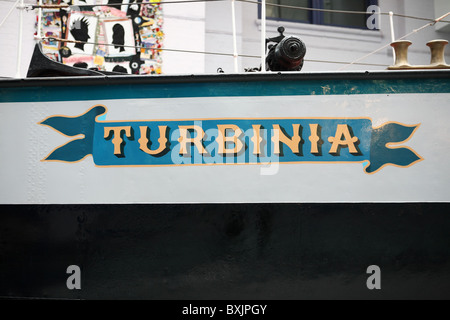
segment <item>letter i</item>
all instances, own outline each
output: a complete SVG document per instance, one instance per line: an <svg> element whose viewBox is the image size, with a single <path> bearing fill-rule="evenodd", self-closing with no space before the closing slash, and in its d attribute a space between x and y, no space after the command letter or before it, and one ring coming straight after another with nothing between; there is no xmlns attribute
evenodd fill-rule
<svg viewBox="0 0 450 320"><path fill-rule="evenodd" d="M319 125L317 124L309 124L311 133L309 139L311 143L311 154L318 155L320 154L319 149L319 143L321 139L319 135Z"/></svg>

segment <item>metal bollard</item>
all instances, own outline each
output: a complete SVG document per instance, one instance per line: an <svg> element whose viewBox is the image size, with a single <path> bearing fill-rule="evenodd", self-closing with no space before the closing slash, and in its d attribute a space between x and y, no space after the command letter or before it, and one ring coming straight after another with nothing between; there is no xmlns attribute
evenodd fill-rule
<svg viewBox="0 0 450 320"><path fill-rule="evenodd" d="M408 63L408 48L412 43L411 41L407 40L400 40L398 41L392 42L390 45L394 48L395 54L395 61L394 66L392 66L388 67L389 70L408 68L412 66Z"/></svg>
<svg viewBox="0 0 450 320"><path fill-rule="evenodd" d="M431 59L430 66L432 66L435 68L439 68L443 67L445 68L450 67L450 66L446 64L444 55L445 47L448 43L448 41L446 40L439 39L430 41L426 44L429 48L430 46L431 55Z"/></svg>

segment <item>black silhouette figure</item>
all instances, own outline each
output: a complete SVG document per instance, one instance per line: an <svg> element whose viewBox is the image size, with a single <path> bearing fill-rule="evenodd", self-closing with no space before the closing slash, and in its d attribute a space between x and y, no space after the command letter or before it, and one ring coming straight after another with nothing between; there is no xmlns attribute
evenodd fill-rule
<svg viewBox="0 0 450 320"><path fill-rule="evenodd" d="M123 46L125 41L124 39L125 35L125 31L123 26L121 24L117 23L113 26L112 30L113 30L113 36L112 44L116 45L113 47L116 48L120 48L119 51L121 52L125 51L125 48Z"/></svg>
<svg viewBox="0 0 450 320"><path fill-rule="evenodd" d="M126 68L123 67L119 65L117 65L111 70L114 72L124 73L128 73Z"/></svg>
<svg viewBox="0 0 450 320"><path fill-rule="evenodd" d="M109 0L108 3L109 6L112 7L116 8L120 10L121 8L121 7L123 0Z"/></svg>
<svg viewBox="0 0 450 320"><path fill-rule="evenodd" d="M84 17L75 21L74 22L71 27L70 32L74 38L76 40L84 42L87 42L90 37L88 34L89 28L89 24L88 20ZM85 43L76 43L74 47L84 51L84 47Z"/></svg>
<svg viewBox="0 0 450 320"><path fill-rule="evenodd" d="M72 66L76 67L81 68L86 68L86 69L88 68L88 64L84 62L79 62L77 63L76 63Z"/></svg>

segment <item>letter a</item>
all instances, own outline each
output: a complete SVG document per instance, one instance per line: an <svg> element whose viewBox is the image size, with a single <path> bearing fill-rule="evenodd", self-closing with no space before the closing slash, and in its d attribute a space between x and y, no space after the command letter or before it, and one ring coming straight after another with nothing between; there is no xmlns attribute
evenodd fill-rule
<svg viewBox="0 0 450 320"><path fill-rule="evenodd" d="M372 265L367 268L367 272L365 272L369 274L372 273L372 275L368 277L367 281L366 282L367 288L371 290L376 289L381 289L381 271L378 265Z"/></svg>
<svg viewBox="0 0 450 320"><path fill-rule="evenodd" d="M329 137L328 140L332 144L331 148L329 152L331 154L339 154L338 149L338 147L342 146L346 146L349 148L349 152L352 154L358 154L358 151L355 145L355 144L359 139L356 137L352 137L350 130L351 128L346 124L338 124L336 132L335 137ZM344 140L341 140L342 136L344 136Z"/></svg>
<svg viewBox="0 0 450 320"><path fill-rule="evenodd" d="M77 289L81 289L81 272L79 266L75 265L70 265L67 269L66 273L69 274L73 273L71 274L73 275L69 276L66 282L66 285L69 290Z"/></svg>
<svg viewBox="0 0 450 320"><path fill-rule="evenodd" d="M380 28L380 14L381 10L380 7L379 7L375 5L371 5L366 9L367 14L371 14L371 16L366 20L366 24L367 28L371 30L375 29L379 30Z"/></svg>

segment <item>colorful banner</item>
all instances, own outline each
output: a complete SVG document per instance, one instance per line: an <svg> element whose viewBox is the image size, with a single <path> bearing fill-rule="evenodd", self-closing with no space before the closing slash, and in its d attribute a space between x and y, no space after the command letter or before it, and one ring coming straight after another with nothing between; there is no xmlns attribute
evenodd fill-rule
<svg viewBox="0 0 450 320"><path fill-rule="evenodd" d="M409 126L392 121L374 129L370 118L298 118L232 119L168 120L127 121L108 122L103 120L107 111L105 106L96 105L84 114L76 117L52 116L39 123L48 126L69 137L84 135L54 149L44 160L72 162L83 160L87 155L92 155L96 166L138 166L183 165L242 164L319 162L332 163L358 162L364 164L365 173L374 173L387 165L407 167L423 159L416 152L408 147L398 145L410 139L420 125Z"/></svg>
<svg viewBox="0 0 450 320"><path fill-rule="evenodd" d="M70 8L43 8L38 14L42 11L41 22L41 28L36 27L36 32L41 31L39 37L43 37L42 44L43 53L52 60L68 65L80 68L94 68L102 71L117 72L129 74L162 74L162 59L161 50L164 41L163 24L163 12L161 3L153 0L63 0L43 0L42 5L54 5L63 4L70 5Z"/></svg>

